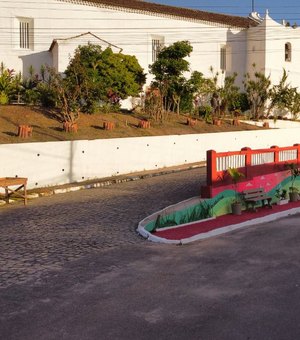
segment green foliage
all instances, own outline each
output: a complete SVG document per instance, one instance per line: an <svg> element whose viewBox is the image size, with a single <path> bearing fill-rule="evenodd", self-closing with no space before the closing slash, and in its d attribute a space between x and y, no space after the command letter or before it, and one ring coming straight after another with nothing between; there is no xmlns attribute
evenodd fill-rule
<svg viewBox="0 0 300 340"><path fill-rule="evenodd" d="M207 116L211 115L212 111L212 107L210 105L206 105L204 106L200 106L198 110L199 110L199 116L205 119Z"/></svg>
<svg viewBox="0 0 300 340"><path fill-rule="evenodd" d="M287 169L290 171L291 179L291 186L289 187L289 191L292 192L298 192L298 188L295 185L296 178L300 176L300 168L297 167L297 164L293 163L288 163L290 164L286 164Z"/></svg>
<svg viewBox="0 0 300 340"><path fill-rule="evenodd" d="M39 93L39 98L40 102L43 107L52 108L56 107L57 102L58 100L58 96L56 91L55 88L51 87L50 79L49 81L45 76L43 81L42 81L37 85L37 89Z"/></svg>
<svg viewBox="0 0 300 340"><path fill-rule="evenodd" d="M213 110L210 104L211 97L216 88L214 81L210 78L205 78L201 72L194 71L191 76L189 81L190 85L190 92L193 93L194 103L196 112L199 111L199 115L205 117L205 119L211 115Z"/></svg>
<svg viewBox="0 0 300 340"><path fill-rule="evenodd" d="M162 49L159 53L157 59L153 64L149 66L151 73L155 76L155 80L158 84L158 85L163 87L164 83L168 81L176 80L185 72L189 70L189 62L183 59L189 56L193 49L191 45L188 41L178 41L171 45Z"/></svg>
<svg viewBox="0 0 300 340"><path fill-rule="evenodd" d="M220 87L219 91L221 100L222 100L222 105L224 112L228 111L229 107L233 109L233 110L238 109L239 91L239 87L235 85L235 81L238 73L234 73L234 74L230 76L226 76L224 80L224 84Z"/></svg>
<svg viewBox="0 0 300 340"><path fill-rule="evenodd" d="M276 190L275 197L279 199L279 200L283 200L287 199L287 190L285 189L279 188L277 189Z"/></svg>
<svg viewBox="0 0 300 340"><path fill-rule="evenodd" d="M300 110L300 95L295 88L294 90L293 88L291 96L291 100L288 104L288 109L291 113L293 117L294 120L297 120L299 116Z"/></svg>
<svg viewBox="0 0 300 340"><path fill-rule="evenodd" d="M227 172L231 179L233 183L235 190L235 203L241 202L240 201L241 197L237 190L237 185L240 180L246 176L243 173L239 172L237 168L233 168L229 167L227 170Z"/></svg>
<svg viewBox="0 0 300 340"><path fill-rule="evenodd" d="M243 173L239 172L237 168L233 168L229 167L227 170L227 172L231 178L234 184L236 184L244 177L245 177Z"/></svg>
<svg viewBox="0 0 300 340"><path fill-rule="evenodd" d="M220 76L219 72L214 72L214 70L211 66L210 70L212 75L211 78L204 78L202 73L198 72L193 73L190 80L192 84L192 88L196 97L200 100L200 105L204 106L210 103L212 107L212 114L217 116L221 115L221 110L223 114L227 113L228 109L234 110L239 108L239 87L235 85L237 73L225 77L223 84L220 84L219 77Z"/></svg>
<svg viewBox="0 0 300 340"><path fill-rule="evenodd" d="M242 112L244 112L250 109L250 106L248 101L247 94L243 92L239 92L235 98L235 100L234 105L230 105L229 103L229 107L228 107L230 111L239 110Z"/></svg>
<svg viewBox="0 0 300 340"><path fill-rule="evenodd" d="M300 111L300 95L297 90L297 88L294 88L287 82L288 74L284 68L282 76L277 85L271 85L270 77L265 77L262 73L256 72L254 75L254 79L250 78L249 74L246 75L246 79L244 85L250 104L253 116L256 120L261 115L263 115L267 102L269 102L266 115L268 116L272 110L276 109L280 111L291 112L294 119L297 119ZM274 119L276 120L277 115L274 115Z"/></svg>
<svg viewBox="0 0 300 340"><path fill-rule="evenodd" d="M15 71L11 69L6 68L4 64L2 62L0 65L0 104L8 104L14 97L18 92L19 88L20 80L20 74L15 74Z"/></svg>
<svg viewBox="0 0 300 340"><path fill-rule="evenodd" d="M67 122L74 123L79 119L79 107L80 89L78 84L71 82L69 77L64 77L60 74L57 73L55 69L50 67L46 67L44 79L41 86L43 86L45 93L49 93L53 96L51 100L55 101L55 105L60 111L62 115L62 120Z"/></svg>
<svg viewBox="0 0 300 340"><path fill-rule="evenodd" d="M274 85L270 90L269 92L269 96L270 104L268 110L268 116L272 109L276 108L280 110L288 109L291 105L293 101L294 95L296 93L297 93L296 89L291 87L287 82L288 75L285 69L284 68L283 73L278 85Z"/></svg>
<svg viewBox="0 0 300 340"><path fill-rule="evenodd" d="M189 62L185 58L189 56L192 51L192 45L187 41L178 41L171 45L162 49L159 53L157 59L153 64L149 66L150 71L154 76L155 78L150 87L159 89L162 99L160 102L162 111L167 111L171 108L178 113L180 112L181 102L181 98L189 93L189 83L183 75L183 73L189 71ZM187 97L186 102L189 101Z"/></svg>
<svg viewBox="0 0 300 340"><path fill-rule="evenodd" d="M259 72L255 72L253 78L248 74L245 75L244 87L250 104L252 115L254 119L258 119L263 112L265 108L266 103L269 97L269 92L271 84L270 76L266 77L263 73Z"/></svg>
<svg viewBox="0 0 300 340"><path fill-rule="evenodd" d="M28 70L28 77L22 79L22 87L21 96L24 103L31 105L35 105L39 103L40 101L40 93L37 88L38 85L40 81L38 74L34 70L33 66L30 66Z"/></svg>
<svg viewBox="0 0 300 340"><path fill-rule="evenodd" d="M137 96L145 82L145 75L135 56L125 55L121 53L113 53L110 47L103 51L99 45L88 44L88 45L78 47L65 72L69 82L74 85L78 85L80 92L80 105L82 110L88 112L93 112L101 100L103 103L118 104L122 98L123 100L129 96Z"/></svg>

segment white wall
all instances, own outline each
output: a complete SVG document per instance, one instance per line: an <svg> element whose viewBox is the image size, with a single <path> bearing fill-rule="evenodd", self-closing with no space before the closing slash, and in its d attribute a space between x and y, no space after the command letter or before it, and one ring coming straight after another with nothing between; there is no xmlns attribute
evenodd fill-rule
<svg viewBox="0 0 300 340"><path fill-rule="evenodd" d="M229 43L232 55L238 56L232 63L236 72L242 76L245 72L244 67L246 56L246 48L244 48L246 33L239 29L231 29L215 24L171 18L164 16L143 14L111 9L73 4L52 0L36 0L28 2L17 0L0 2L1 19L0 24L0 39L1 43L0 60L8 67L26 73L31 63L38 73L41 64L47 63L56 65L60 62L52 59L52 54L48 51L53 40L72 37L89 31L101 38L123 49L124 54L135 55L147 73L148 67L152 62L152 36L161 36L165 38L166 46L180 40L189 40L195 49L190 57L192 71L197 70L209 75L209 67L213 66L214 70L218 72L220 65L220 46ZM18 48L18 30L17 17L33 18L34 24L34 50L22 50Z"/></svg>
<svg viewBox="0 0 300 340"><path fill-rule="evenodd" d="M300 142L300 128L287 129L233 132L210 134L200 134L131 138L82 141L35 143L9 144L0 145L0 159L2 160L0 170L0 177L28 177L30 188L62 184L85 180L119 175L137 171L149 170L188 163L206 161L206 150L213 149L219 152L226 151L234 151L246 146L253 148L268 148L273 145L284 146L289 146Z"/></svg>
<svg viewBox="0 0 300 340"><path fill-rule="evenodd" d="M300 28L285 27L285 26L276 22L267 13L265 18L261 24L248 30L248 55L247 68L249 73L251 74L255 71L259 71L270 77L272 84L278 84L278 83L282 76L284 68L288 73L288 83L295 87L300 87L300 66L299 62L300 56ZM285 61L285 43L289 42L292 46L292 58L291 62ZM256 66L254 70L252 66L254 62Z"/></svg>

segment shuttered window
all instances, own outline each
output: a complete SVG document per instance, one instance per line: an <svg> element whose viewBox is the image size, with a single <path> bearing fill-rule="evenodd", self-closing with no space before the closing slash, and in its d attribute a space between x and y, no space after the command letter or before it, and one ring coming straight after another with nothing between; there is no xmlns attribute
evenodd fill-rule
<svg viewBox="0 0 300 340"><path fill-rule="evenodd" d="M223 72L224 71L226 70L226 48L225 46L221 46L220 53L220 68Z"/></svg>
<svg viewBox="0 0 300 340"><path fill-rule="evenodd" d="M153 38L152 41L152 62L155 62L157 58L158 54L163 47L164 45L164 39L162 38Z"/></svg>
<svg viewBox="0 0 300 340"><path fill-rule="evenodd" d="M30 47L30 29L29 22L24 21L20 21L19 24L19 47L22 49L29 49Z"/></svg>

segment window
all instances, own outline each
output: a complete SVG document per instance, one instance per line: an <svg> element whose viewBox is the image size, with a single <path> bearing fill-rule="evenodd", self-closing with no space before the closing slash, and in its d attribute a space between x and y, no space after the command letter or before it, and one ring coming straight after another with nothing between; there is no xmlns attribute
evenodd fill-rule
<svg viewBox="0 0 300 340"><path fill-rule="evenodd" d="M18 21L18 36L19 34L18 41L18 47L22 49L32 49L33 47L33 20L29 18L19 18Z"/></svg>
<svg viewBox="0 0 300 340"><path fill-rule="evenodd" d="M158 54L163 47L164 45L164 38L162 37L153 37L152 40L152 62L155 62L157 58Z"/></svg>
<svg viewBox="0 0 300 340"><path fill-rule="evenodd" d="M226 48L225 46L221 46L220 53L220 68L223 72L224 71L226 70Z"/></svg>
<svg viewBox="0 0 300 340"><path fill-rule="evenodd" d="M286 43L285 46L285 61L287 62L291 62L292 56L291 57L292 51L291 43Z"/></svg>

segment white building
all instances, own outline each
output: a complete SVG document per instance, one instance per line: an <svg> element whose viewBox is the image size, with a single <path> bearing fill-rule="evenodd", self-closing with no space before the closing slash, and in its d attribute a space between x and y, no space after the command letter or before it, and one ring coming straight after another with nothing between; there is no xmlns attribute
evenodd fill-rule
<svg viewBox="0 0 300 340"><path fill-rule="evenodd" d="M290 74L290 79L295 86L300 85L300 65L299 61L300 47L300 28L287 27L272 20L267 13L263 20L255 15L247 18L206 12L156 4L135 0L34 0L28 1L0 0L1 19L0 24L0 59L7 67L20 71L26 75L31 64L37 73L43 63L54 66L59 72L63 72L78 45L90 42L99 44L104 47L111 46L113 50L136 56L147 74L148 66L155 60L158 49L163 45L168 45L180 40L189 40L194 48L190 58L191 71L198 70L208 76L210 67L217 71L223 71L223 76L237 71L240 86L246 72L251 72L252 64L256 63L256 69L272 76L277 81L284 67Z"/></svg>

